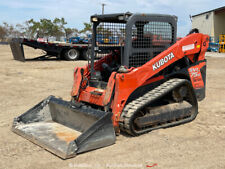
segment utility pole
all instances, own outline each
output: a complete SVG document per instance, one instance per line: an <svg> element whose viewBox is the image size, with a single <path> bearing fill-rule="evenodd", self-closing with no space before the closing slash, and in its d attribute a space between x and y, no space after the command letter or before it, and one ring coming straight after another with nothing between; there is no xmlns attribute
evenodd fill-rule
<svg viewBox="0 0 225 169"><path fill-rule="evenodd" d="M102 3L102 14L104 14L104 6L106 6L106 4Z"/></svg>

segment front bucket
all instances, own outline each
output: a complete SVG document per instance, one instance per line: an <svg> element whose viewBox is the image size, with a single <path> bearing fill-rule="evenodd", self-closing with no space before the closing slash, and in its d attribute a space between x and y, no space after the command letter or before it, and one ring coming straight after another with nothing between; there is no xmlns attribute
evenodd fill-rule
<svg viewBox="0 0 225 169"><path fill-rule="evenodd" d="M13 55L14 59L20 61L25 62L25 58L24 54L23 43L22 45L23 39L21 38L13 38L10 43L11 50Z"/></svg>
<svg viewBox="0 0 225 169"><path fill-rule="evenodd" d="M76 154L88 151L107 146L114 144L116 138L114 130L111 119L112 114L110 112L106 112L87 107L78 103L74 106L69 102L58 99L53 96L49 96L49 97L38 104L20 116L14 119L12 130L16 133L20 135L51 152L64 159L76 156Z"/></svg>

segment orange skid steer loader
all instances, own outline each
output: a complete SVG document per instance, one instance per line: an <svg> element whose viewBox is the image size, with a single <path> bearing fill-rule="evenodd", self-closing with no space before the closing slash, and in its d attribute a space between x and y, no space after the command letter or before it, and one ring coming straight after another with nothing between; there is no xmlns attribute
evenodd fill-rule
<svg viewBox="0 0 225 169"><path fill-rule="evenodd" d="M192 30L187 36L176 42L177 24L177 16L154 14L141 14L121 13L115 14L95 15L90 17L93 24L93 29L91 53L91 57L87 66L75 68L74 75L74 82L71 94L72 98L70 102L66 101L50 96L14 120L12 130L16 133L39 145L64 159L72 157L80 153L111 145L115 143L116 137L121 131L136 136L156 129L169 127L190 122L196 118L198 111L198 101L204 99L205 95L206 73L206 64L205 53L208 47L209 36L199 33L197 29ZM97 42L100 35L108 38L119 37L119 41L112 43L107 43L101 44ZM103 57L99 60L94 59L99 56Z"/></svg>

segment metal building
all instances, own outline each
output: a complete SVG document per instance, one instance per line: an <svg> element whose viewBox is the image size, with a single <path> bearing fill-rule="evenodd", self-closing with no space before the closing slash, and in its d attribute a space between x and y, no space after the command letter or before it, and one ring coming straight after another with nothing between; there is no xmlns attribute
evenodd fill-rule
<svg viewBox="0 0 225 169"><path fill-rule="evenodd" d="M198 14L192 16L192 28L198 28L200 32L201 33L208 34L211 38L213 42L218 42L219 38L219 35L224 34L225 34L225 6L222 7L208 11Z"/></svg>

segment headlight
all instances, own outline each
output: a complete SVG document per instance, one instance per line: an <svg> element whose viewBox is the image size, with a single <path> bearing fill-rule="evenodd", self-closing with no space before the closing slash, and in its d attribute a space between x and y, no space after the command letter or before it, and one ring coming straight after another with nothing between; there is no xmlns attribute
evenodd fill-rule
<svg viewBox="0 0 225 169"><path fill-rule="evenodd" d="M93 18L92 19L93 22L97 22L98 20L99 19L95 17Z"/></svg>

